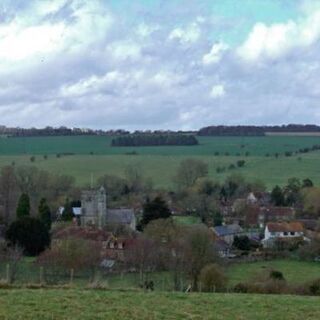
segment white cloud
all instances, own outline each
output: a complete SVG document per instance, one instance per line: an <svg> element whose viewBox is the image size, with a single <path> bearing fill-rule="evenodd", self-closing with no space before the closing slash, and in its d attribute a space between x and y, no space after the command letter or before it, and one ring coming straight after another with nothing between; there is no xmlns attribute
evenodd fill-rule
<svg viewBox="0 0 320 320"><path fill-rule="evenodd" d="M149 25L145 23L140 23L142 24L139 24L136 30L137 35L142 36L140 37L145 38L149 36L154 32L160 29L160 27L156 25Z"/></svg>
<svg viewBox="0 0 320 320"><path fill-rule="evenodd" d="M129 59L132 60L138 60L141 56L141 49L139 45L135 42L131 41L125 41L118 41L113 43L108 47L108 51L110 55L111 55L117 60L121 61Z"/></svg>
<svg viewBox="0 0 320 320"><path fill-rule="evenodd" d="M68 24L64 21L50 22L44 22L43 18L48 14L54 13L62 7L65 1L59 1L54 4L48 1L44 0L44 2L36 1L31 7L32 10L27 11L24 15L17 15L15 19L8 24L0 24L0 64L4 65L6 61L11 62L17 62L29 59L40 62L39 55L51 55L66 50L70 51L79 49L103 38L113 23L113 19L109 12L104 9L94 0L88 5L79 0L75 0L70 3L73 8L72 16L73 22ZM34 17L32 20L28 15Z"/></svg>
<svg viewBox="0 0 320 320"><path fill-rule="evenodd" d="M184 44L197 42L196 41L200 38L201 34L201 30L197 22L194 22L185 28L177 28L173 29L169 35L168 39L171 40L177 40Z"/></svg>
<svg viewBox="0 0 320 320"><path fill-rule="evenodd" d="M214 85L211 90L210 93L210 97L215 98L221 98L221 97L225 96L226 93L225 90L224 86L221 84L217 85Z"/></svg>
<svg viewBox="0 0 320 320"><path fill-rule="evenodd" d="M218 63L221 59L224 52L228 49L228 45L222 42L218 42L220 43L215 43L212 47L210 52L204 55L202 59L203 64L208 65Z"/></svg>
<svg viewBox="0 0 320 320"><path fill-rule="evenodd" d="M257 23L253 28L245 42L238 48L237 52L240 57L248 61L255 61L260 59L269 58L273 59L278 58L296 48L303 47L308 47L320 39L320 9L311 13L307 17L296 22L292 21L288 21L287 23L279 23L268 26L263 23Z"/></svg>

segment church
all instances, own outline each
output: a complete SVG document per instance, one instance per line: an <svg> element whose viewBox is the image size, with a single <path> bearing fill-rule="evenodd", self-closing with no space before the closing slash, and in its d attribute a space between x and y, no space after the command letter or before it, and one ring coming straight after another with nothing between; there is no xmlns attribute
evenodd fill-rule
<svg viewBox="0 0 320 320"><path fill-rule="evenodd" d="M136 228L136 220L135 215L133 209L124 208L114 209L109 209L107 205L107 197L105 189L102 187L97 190L93 189L87 190L82 191L81 198L81 207L78 211L78 216L80 220L82 226L91 225L97 226L98 228L102 228L107 225L123 225L128 227L133 230L137 229Z"/></svg>

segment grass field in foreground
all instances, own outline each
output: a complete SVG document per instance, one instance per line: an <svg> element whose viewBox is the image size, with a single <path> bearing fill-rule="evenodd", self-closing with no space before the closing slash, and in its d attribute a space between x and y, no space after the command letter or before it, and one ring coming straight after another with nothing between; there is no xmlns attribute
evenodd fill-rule
<svg viewBox="0 0 320 320"><path fill-rule="evenodd" d="M228 268L227 274L229 281L229 286L233 286L240 282L245 282L249 280L253 280L260 275L268 272L272 269L282 272L285 278L289 284L301 284L310 280L320 279L320 263L316 262L307 262L291 260L275 260L273 261L267 261L247 263L241 263L235 264Z"/></svg>
<svg viewBox="0 0 320 320"><path fill-rule="evenodd" d="M111 174L124 176L125 168L131 164L139 166L142 170L146 177L151 177L156 187L173 187L172 179L175 174L180 163L183 159L190 158L190 156L178 155L81 155L65 156L58 158L51 154L46 161L42 156L37 156L34 162L30 162L30 155L27 156L0 156L0 167L11 164L13 161L16 166L23 165L32 165L56 174L67 174L75 177L77 185L81 186L90 183L91 173L95 179L104 174ZM277 184L284 185L290 177L297 177L303 179L310 177L316 184L320 184L320 172L319 168L320 152L313 152L304 155L278 158L258 156L243 157L229 156L191 156L191 158L200 159L209 164L209 176L217 180L221 181L231 174L236 173L243 175L248 181L253 181L258 179L262 181L270 188ZM223 166L227 167L231 164L235 164L239 159L244 159L246 163L245 167L232 170L228 170L223 173L216 173L217 167Z"/></svg>
<svg viewBox="0 0 320 320"><path fill-rule="evenodd" d="M19 290L0 290L0 319L31 320L39 319L43 320L50 319L91 319L143 320L162 319L187 319L256 320L289 320L302 319L307 320L320 318L320 298L316 297L281 296L267 295L219 294L190 294L127 292L88 290L47 290L43 289L35 290L23 289Z"/></svg>

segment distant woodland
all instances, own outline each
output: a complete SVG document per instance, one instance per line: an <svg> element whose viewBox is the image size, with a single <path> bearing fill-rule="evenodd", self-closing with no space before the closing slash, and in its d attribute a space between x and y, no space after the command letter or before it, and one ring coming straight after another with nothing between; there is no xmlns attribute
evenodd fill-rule
<svg viewBox="0 0 320 320"><path fill-rule="evenodd" d="M290 125L274 126L214 126L210 126L202 128L198 131L198 136L263 136L267 133L273 133L277 132L282 133L288 132L293 133L316 133L320 132L320 126L314 125L306 125L288 124Z"/></svg>
<svg viewBox="0 0 320 320"><path fill-rule="evenodd" d="M139 130L132 132L123 129L99 130L87 128L70 128L62 126L58 127L32 128L8 127L0 125L0 135L10 137L27 137L50 136L67 136L90 135L100 135L120 137L125 137L129 139L119 139L115 138L115 143L119 145L127 144L131 146L138 145L188 145L197 144L196 139L191 137L192 135L205 136L263 136L269 133L320 133L320 126L314 125L310 125L288 124L290 125L272 126L248 126L244 125L230 126L226 126L222 125L205 127L194 131L150 130Z"/></svg>
<svg viewBox="0 0 320 320"><path fill-rule="evenodd" d="M172 134L165 135L151 134L145 134L139 135L133 134L135 135L129 135L117 137L112 140L112 146L153 146L169 146L190 145L197 145L198 141L194 135Z"/></svg>

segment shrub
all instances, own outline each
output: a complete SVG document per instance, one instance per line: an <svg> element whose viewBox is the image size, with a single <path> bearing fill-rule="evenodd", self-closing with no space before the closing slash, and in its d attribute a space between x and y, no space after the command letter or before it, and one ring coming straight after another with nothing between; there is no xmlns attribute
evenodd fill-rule
<svg viewBox="0 0 320 320"><path fill-rule="evenodd" d="M213 264L208 264L210 265L207 265L201 270L200 275L200 281L202 288L203 291L209 292L223 289L226 285L227 279L223 272L222 271L217 265Z"/></svg>
<svg viewBox="0 0 320 320"><path fill-rule="evenodd" d="M248 293L248 285L244 283L239 283L234 287L233 291L237 293Z"/></svg>
<svg viewBox="0 0 320 320"><path fill-rule="evenodd" d="M318 280L313 281L309 288L310 289L310 293L314 295L320 295L320 279L316 279Z"/></svg>
<svg viewBox="0 0 320 320"><path fill-rule="evenodd" d="M35 160L35 156L31 156L30 159L31 162L34 162Z"/></svg>
<svg viewBox="0 0 320 320"><path fill-rule="evenodd" d="M276 270L272 270L269 275L270 278L274 280L285 280L284 276L283 276L282 272Z"/></svg>
<svg viewBox="0 0 320 320"><path fill-rule="evenodd" d="M243 167L245 164L245 160L238 160L237 163L238 168L239 167Z"/></svg>

